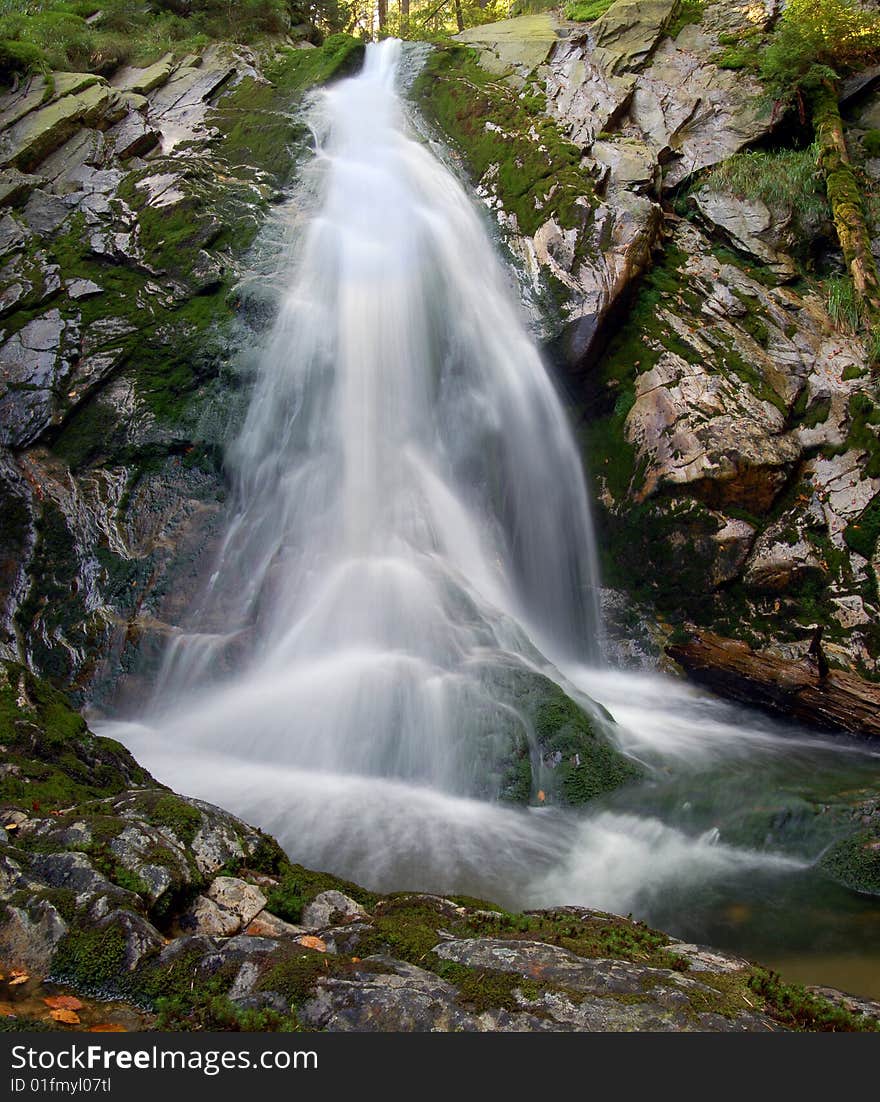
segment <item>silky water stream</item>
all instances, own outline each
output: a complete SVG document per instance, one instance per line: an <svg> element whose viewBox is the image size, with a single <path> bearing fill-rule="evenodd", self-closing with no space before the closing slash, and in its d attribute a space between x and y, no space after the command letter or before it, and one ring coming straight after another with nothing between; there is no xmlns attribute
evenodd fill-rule
<svg viewBox="0 0 880 1102"><path fill-rule="evenodd" d="M317 147L296 231L281 257L285 282L276 323L262 350L248 410L228 451L234 498L222 545L189 619L168 648L151 705L133 721L104 723L157 776L181 791L221 804L275 834L295 860L386 890L410 888L475 894L517 907L569 903L634 914L676 934L758 956L796 977L880 996L880 905L834 885L815 868L815 860L843 828L849 801L878 789L878 754L856 742L784 728L673 680L602 669L594 546L583 468L562 407L482 221L460 183L425 144L410 136L396 82L402 46L391 40L369 47L363 72L318 94L310 112ZM528 726L505 688L516 670L541 671L591 709L597 700L616 718L609 737L650 770L648 779L577 810L499 803L486 776L501 730Z"/></svg>

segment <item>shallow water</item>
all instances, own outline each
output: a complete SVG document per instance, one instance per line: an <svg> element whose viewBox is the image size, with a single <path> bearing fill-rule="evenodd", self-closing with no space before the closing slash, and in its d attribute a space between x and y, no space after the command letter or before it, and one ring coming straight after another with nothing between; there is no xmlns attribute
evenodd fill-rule
<svg viewBox="0 0 880 1102"><path fill-rule="evenodd" d="M865 981L852 981L851 958L877 930L880 906L830 884L813 866L821 851L846 828L847 807L877 787L878 756L863 745L779 726L670 679L601 669L596 564L583 469L558 398L485 230L463 188L425 145L410 139L395 85L401 44L389 41L369 48L365 71L318 96L311 117L318 151L305 190L291 206L292 238L278 260L283 273L278 320L260 355L248 415L230 450L234 497L224 543L195 606L168 651L152 703L136 720L98 726L126 743L150 771L179 790L218 803L277 835L294 859L384 890L406 888L468 893L520 908L572 902L638 916L676 934L804 968L815 954L818 980L839 965L847 987L867 994L877 970L867 955ZM617 722L610 736L650 769L650 780L577 811L548 807L514 808L474 796L487 745L502 731L528 727L491 674L512 664L542 672L605 706Z"/></svg>

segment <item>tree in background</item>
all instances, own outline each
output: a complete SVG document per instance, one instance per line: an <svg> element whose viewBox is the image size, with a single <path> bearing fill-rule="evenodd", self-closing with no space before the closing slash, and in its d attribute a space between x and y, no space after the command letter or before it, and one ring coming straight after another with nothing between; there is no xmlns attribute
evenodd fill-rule
<svg viewBox="0 0 880 1102"><path fill-rule="evenodd" d="M819 148L821 165L837 234L856 295L869 325L876 327L880 318L880 281L872 252L861 193L848 154L838 100L841 78L880 59L880 13L861 6L856 0L789 0L772 41L763 52L759 71L774 101L774 112L794 106L803 121L810 117Z"/></svg>

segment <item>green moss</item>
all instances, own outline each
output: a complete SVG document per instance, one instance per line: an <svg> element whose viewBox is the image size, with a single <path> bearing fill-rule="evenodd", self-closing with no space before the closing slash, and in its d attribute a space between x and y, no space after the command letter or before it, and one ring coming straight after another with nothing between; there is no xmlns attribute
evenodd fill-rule
<svg viewBox="0 0 880 1102"><path fill-rule="evenodd" d="M681 0L669 25L666 33L673 39L677 38L685 26L692 24L699 24L702 20L706 8L707 0Z"/></svg>
<svg viewBox="0 0 880 1102"><path fill-rule="evenodd" d="M307 869L302 866L287 862L280 883L270 891L267 902L267 909L287 921L295 924L300 921L304 907L323 891L337 890L349 896L369 909L375 902L376 896L355 884L327 873Z"/></svg>
<svg viewBox="0 0 880 1102"><path fill-rule="evenodd" d="M604 15L612 5L615 0L573 0L565 6L565 17L570 20L582 22L592 22Z"/></svg>
<svg viewBox="0 0 880 1102"><path fill-rule="evenodd" d="M145 813L150 821L169 830L187 846L191 844L202 825L202 815L200 811L171 792L157 796L144 797L139 800L139 809Z"/></svg>
<svg viewBox="0 0 880 1102"><path fill-rule="evenodd" d="M101 992L118 984L120 977L125 971L126 944L123 932L119 929L111 927L89 929L73 929L61 941L53 958L52 978L60 982L69 983L81 992Z"/></svg>
<svg viewBox="0 0 880 1102"><path fill-rule="evenodd" d="M825 1032L880 1032L880 1025L862 1015L857 1015L835 1005L826 999L807 991L802 986L783 982L777 973L756 968L749 978L749 987L764 1000L766 1012L790 1029Z"/></svg>
<svg viewBox="0 0 880 1102"><path fill-rule="evenodd" d="M119 743L91 735L81 717L71 707L63 695L22 667L5 662L0 668L0 740L6 748L6 762L16 768L0 780L0 801L27 809L46 811L117 793L132 783L144 783L149 778Z"/></svg>
<svg viewBox="0 0 880 1102"><path fill-rule="evenodd" d="M854 891L869 895L880 896L880 839L877 834L869 831L864 831L835 843L823 856L820 862L820 867L835 880Z"/></svg>
<svg viewBox="0 0 880 1102"><path fill-rule="evenodd" d="M870 560L875 553L880 535L880 495L874 497L864 511L854 520L849 523L843 533L844 539L848 546L862 556Z"/></svg>
<svg viewBox="0 0 880 1102"><path fill-rule="evenodd" d="M867 156L873 158L880 157L880 129L871 129L865 133L862 139L862 146L864 151Z"/></svg>
<svg viewBox="0 0 880 1102"><path fill-rule="evenodd" d="M580 168L581 149L564 139L553 122L544 115L542 97L535 94L533 85L522 95L481 68L478 51L457 45L434 49L413 85L413 94L426 116L443 130L462 153L473 180L482 180L492 167L491 184L507 212L516 216L520 232L531 234L552 215L566 228L582 228L590 222L595 201L591 182Z"/></svg>

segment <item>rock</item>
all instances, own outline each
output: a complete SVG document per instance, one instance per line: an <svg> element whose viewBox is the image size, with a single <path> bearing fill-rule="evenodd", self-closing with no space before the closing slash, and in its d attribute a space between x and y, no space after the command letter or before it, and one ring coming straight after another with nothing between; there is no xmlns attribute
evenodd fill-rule
<svg viewBox="0 0 880 1102"><path fill-rule="evenodd" d="M23 210L21 217L30 230L43 239L50 239L72 213L71 207L62 198L38 189L34 191Z"/></svg>
<svg viewBox="0 0 880 1102"><path fill-rule="evenodd" d="M0 256L4 256L10 252L20 248L32 235L30 230L9 213L0 217Z"/></svg>
<svg viewBox="0 0 880 1102"><path fill-rule="evenodd" d="M111 81L112 85L121 91L137 93L145 95L166 83L174 69L174 59L172 54L167 54L158 61L146 68L139 68L131 66L125 66L115 73ZM180 66L185 66L185 58Z"/></svg>
<svg viewBox="0 0 880 1102"><path fill-rule="evenodd" d="M849 672L831 670L823 678L815 664L807 660L794 661L751 649L747 644L708 633L692 634L687 642L669 644L666 652L684 668L690 677L720 694L753 706L790 717L820 729L880 736L880 686Z"/></svg>
<svg viewBox="0 0 880 1102"><path fill-rule="evenodd" d="M38 977L46 976L51 969L51 963L56 948L67 932L68 927L55 907L46 900L41 900L28 907L7 906L4 921L0 926L0 956L5 966L21 968Z"/></svg>
<svg viewBox="0 0 880 1102"><path fill-rule="evenodd" d="M23 173L14 168L8 168L0 172L0 207L12 207L17 206L24 202L35 187L44 182L41 176Z"/></svg>
<svg viewBox="0 0 880 1102"><path fill-rule="evenodd" d="M752 548L756 531L754 526L743 520L724 518L724 522L712 538L717 548L717 555L712 571L712 584L717 586L730 581L739 576Z"/></svg>
<svg viewBox="0 0 880 1102"><path fill-rule="evenodd" d="M491 72L505 76L517 73L521 80L545 60L557 41L558 21L549 13L544 12L469 28L454 36L456 40L479 47L481 51L481 64Z"/></svg>
<svg viewBox="0 0 880 1102"><path fill-rule="evenodd" d="M639 498L643 500L664 486L680 488L685 486L713 509L736 504L758 513L766 511L786 482L790 470L802 452L796 438L784 432L784 418L778 408L738 386L735 379L721 377L700 363L690 363L674 353L666 351L654 366L636 379L636 399L625 424L626 435L647 465ZM672 317L663 317L670 325Z"/></svg>
<svg viewBox="0 0 880 1102"><path fill-rule="evenodd" d="M243 931L245 935L264 938L289 938L294 939L307 932L307 927L288 923L268 911L263 910L256 915Z"/></svg>
<svg viewBox="0 0 880 1102"><path fill-rule="evenodd" d="M301 921L305 929L319 929L348 922L355 922L367 917L365 909L353 899L336 890L328 890L320 893L304 908Z"/></svg>
<svg viewBox="0 0 880 1102"><path fill-rule="evenodd" d="M86 279L74 279L66 285L66 290L68 297L75 301L81 299L92 297L104 293L102 287L90 280Z"/></svg>
<svg viewBox="0 0 880 1102"><path fill-rule="evenodd" d="M160 134L143 117L137 110L131 112L107 132L107 138L116 156L122 160L142 156L159 144Z"/></svg>
<svg viewBox="0 0 880 1102"><path fill-rule="evenodd" d="M224 909L237 916L240 926L245 926L265 907L266 898L257 887L235 877L216 877L207 890L207 897Z"/></svg>
<svg viewBox="0 0 880 1102"><path fill-rule="evenodd" d="M212 900L200 894L189 907L179 916L177 924L181 931L199 936L212 937L230 937L238 932L242 925L240 917L220 906Z"/></svg>
<svg viewBox="0 0 880 1102"><path fill-rule="evenodd" d="M30 112L0 135L0 163L14 166L26 172L30 171L68 139L82 123L90 125L97 119L112 119L119 114L118 102L113 91L103 82L95 82L77 93L64 96L39 109Z"/></svg>
<svg viewBox="0 0 880 1102"><path fill-rule="evenodd" d="M593 22L589 29L590 38L595 44L594 53L609 73L614 74L636 71L643 67L658 44L663 33L679 6L677 0L617 0L602 16Z"/></svg>
<svg viewBox="0 0 880 1102"><path fill-rule="evenodd" d="M145 958L162 949L165 944L165 938L143 917L128 910L117 910L110 911L99 923L97 928L122 933L125 943L123 963L125 971L133 972Z"/></svg>
<svg viewBox="0 0 880 1102"><path fill-rule="evenodd" d="M700 214L709 227L723 232L733 245L769 266L784 278L794 277L795 269L794 259L778 250L784 226L777 223L768 207L760 199L748 199L712 190L705 186L693 193L693 199Z"/></svg>
<svg viewBox="0 0 880 1102"><path fill-rule="evenodd" d="M783 594L797 591L810 582L822 583L827 578L827 567L820 559L814 547L802 536L793 537L793 542L785 537L785 521L780 521L766 529L756 542L743 575L743 581L749 588L758 592Z"/></svg>

